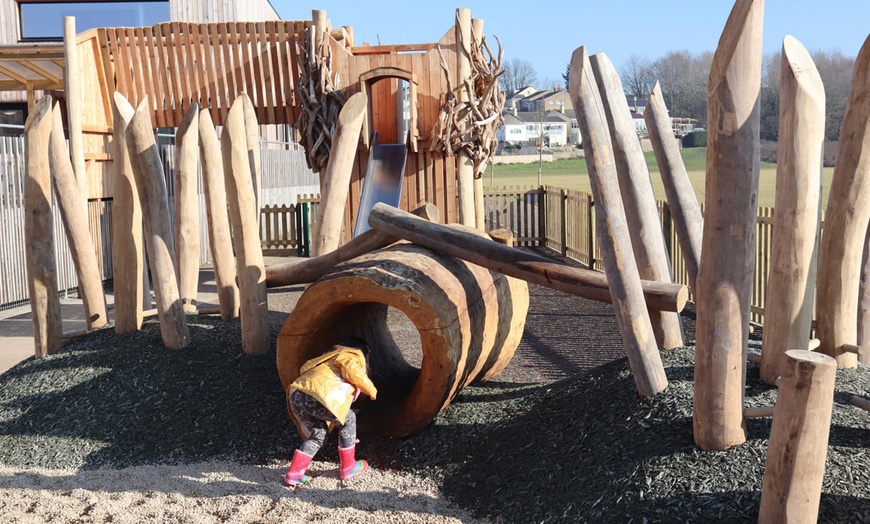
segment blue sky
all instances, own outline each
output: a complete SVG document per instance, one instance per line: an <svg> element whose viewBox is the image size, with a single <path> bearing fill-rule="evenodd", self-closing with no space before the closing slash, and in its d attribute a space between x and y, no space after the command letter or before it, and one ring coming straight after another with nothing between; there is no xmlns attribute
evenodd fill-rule
<svg viewBox="0 0 870 524"><path fill-rule="evenodd" d="M632 54L654 60L671 50L688 50L695 53L715 49L733 3L729 0L664 0L660 2L633 0L559 0L516 2L480 0L452 3L441 0L375 0L367 2L359 0L318 0L315 4L296 0L270 0L281 18L291 20L311 19L311 9L325 9L334 26L353 25L356 43L390 44L435 42L453 25L456 7L470 8L472 17L484 19L487 41L494 45L493 34L498 36L505 50L505 59L518 58L534 64L539 78L559 79L574 49L585 44L590 54L604 52L618 68ZM791 34L811 50L838 50L849 56L855 56L870 32L870 0L767 0L765 8L764 54L779 51L784 35Z"/></svg>

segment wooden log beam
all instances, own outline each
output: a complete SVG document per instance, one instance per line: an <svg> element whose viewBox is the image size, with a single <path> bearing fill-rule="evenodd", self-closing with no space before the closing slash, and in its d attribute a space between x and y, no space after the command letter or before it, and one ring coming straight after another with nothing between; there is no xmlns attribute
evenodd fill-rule
<svg viewBox="0 0 870 524"><path fill-rule="evenodd" d="M114 186L113 206L126 212L114 214L112 222L112 254L114 293L114 316L115 332L121 334L134 332L140 330L143 320L144 301L146 296L144 281L145 270L142 232L143 220L139 194L132 168L126 140L126 131L135 111L128 101L121 93L115 92L113 98L113 142L114 148L111 175ZM150 296L148 301L150 309Z"/></svg>
<svg viewBox="0 0 870 524"><path fill-rule="evenodd" d="M774 406L762 406L758 407L746 407L743 411L743 415L745 419L764 418L768 418L773 417L774 411Z"/></svg>
<svg viewBox="0 0 870 524"><path fill-rule="evenodd" d="M209 111L201 111L199 115L199 135L203 185L209 241L216 283L219 306L222 320L228 321L239 316L239 292L236 281L236 270L229 219L226 186L221 148Z"/></svg>
<svg viewBox="0 0 870 524"><path fill-rule="evenodd" d="M743 405L751 296L754 280L758 183L760 167L759 122L759 98L761 83L763 0L737 0L726 23L712 64L708 86L708 136L704 238L696 291L697 322L694 397L694 440L703 450L722 450L746 441Z"/></svg>
<svg viewBox="0 0 870 524"><path fill-rule="evenodd" d="M325 169L321 174L321 198L315 230L311 245L312 254L315 256L332 252L339 246L351 177L356 157L361 129L367 110L367 96L360 92L351 96L340 111L334 132L331 153Z"/></svg>
<svg viewBox="0 0 870 524"><path fill-rule="evenodd" d="M503 228L491 230L489 233L490 238L499 243L510 247L514 247L514 241L513 232L509 229Z"/></svg>
<svg viewBox="0 0 870 524"><path fill-rule="evenodd" d="M476 225L474 198L474 171L473 160L466 151L461 150L455 158L447 157L445 161L455 161L457 165L457 184L459 221L464 225L472 227ZM471 75L471 47L473 43L471 33L472 28L470 10L466 8L458 8L456 12L455 34L456 38L456 67L455 86L462 85ZM471 124L471 112L465 109L465 114L457 115L457 122L470 128ZM469 100L468 92L464 89L460 89L458 93L459 102L467 104Z"/></svg>
<svg viewBox="0 0 870 524"><path fill-rule="evenodd" d="M836 358L839 367L852 368L857 367L857 355L841 351L844 344L856 344L861 258L870 219L870 206L866 205L870 195L870 154L870 92L870 37L864 43L855 61L850 92L842 125L820 249L816 308L817 336L822 343L818 351Z"/></svg>
<svg viewBox="0 0 870 524"><path fill-rule="evenodd" d="M197 292L199 283L200 255L200 236L198 182L199 140L199 108L195 103L187 112L176 130L176 143L174 181L175 194L174 205L175 258L179 281L179 289L184 311L189 314L197 311Z"/></svg>
<svg viewBox="0 0 870 524"><path fill-rule="evenodd" d="M221 147L227 193L236 251L236 268L240 297L240 311L242 335L242 350L248 354L263 354L269 350L269 328L265 273L251 174L244 119L244 93L233 102L229 111L221 138Z"/></svg>
<svg viewBox="0 0 870 524"><path fill-rule="evenodd" d="M693 187L687 172L674 135L669 114L658 82L657 81L650 95L644 115L657 164L661 175L668 205L687 270L690 287L695 289L702 248L703 228L703 216Z"/></svg>
<svg viewBox="0 0 870 524"><path fill-rule="evenodd" d="M673 282L668 254L666 248L656 201L645 157L618 73L609 58L602 52L589 58L605 112L616 164L616 172L631 245L640 278L646 280L665 282ZM650 310L648 313L657 344L661 348L672 349L684 346L682 324L678 313Z"/></svg>
<svg viewBox="0 0 870 524"><path fill-rule="evenodd" d="M525 281L597 301L611 303L612 298L609 290L607 277L604 273L570 266L524 251L442 225L432 223L386 204L378 203L373 207L369 221L372 227L389 235L405 239L414 243ZM648 307L671 311L681 311L688 297L688 290L684 285L645 281L641 283Z"/></svg>
<svg viewBox="0 0 870 524"><path fill-rule="evenodd" d="M372 229L360 235L334 250L322 255L309 258L299 258L280 264L273 265L266 268L266 283L269 288L314 282L336 265L375 250L384 248L402 239L392 236L378 230ZM440 221L440 212L435 204L427 204L416 209L411 213L426 220L436 223Z"/></svg>
<svg viewBox="0 0 870 524"><path fill-rule="evenodd" d="M775 407L765 467L758 523L798 522L815 522L818 514L828 445L834 395L834 387L837 365L834 359L821 353L798 350L787 351Z"/></svg>
<svg viewBox="0 0 870 524"><path fill-rule="evenodd" d="M850 401L851 405L870 412L870 399L865 398L857 396L853 396Z"/></svg>
<svg viewBox="0 0 870 524"><path fill-rule="evenodd" d="M776 307L766 308L762 344L761 379L773 386L780 374L787 350L804 347L810 335L814 304L817 243L820 227L821 171L825 124L825 93L821 78L810 55L803 45L790 35L783 40L780 82L780 137L778 149L775 212L771 244L771 265L768 278L766 297L776 297Z"/></svg>
<svg viewBox="0 0 870 524"><path fill-rule="evenodd" d="M173 261L174 245L166 185L161 161L154 137L149 102L146 96L137 107L126 131L127 146L143 210L145 241L152 278L163 343L168 349L181 349L189 345L191 339L179 293L177 276Z"/></svg>
<svg viewBox="0 0 870 524"><path fill-rule="evenodd" d="M93 241L90 234L87 207L81 197L80 190L71 164L64 134L60 105L56 104L52 112L52 124L49 148L49 165L55 184L55 191L60 212L79 285L79 291L83 303L86 328L90 330L103 326L108 322L105 294L103 290L101 274Z"/></svg>
<svg viewBox="0 0 870 524"><path fill-rule="evenodd" d="M45 96L36 102L25 123L25 157L24 206L25 210L24 233L27 240L25 247L29 293L34 331L34 346L36 359L56 353L63 346L61 314L56 269L54 223L51 208L51 177L49 163L49 145L52 128L51 109L51 96Z"/></svg>
<svg viewBox="0 0 870 524"><path fill-rule="evenodd" d="M623 341L638 391L641 396L652 396L664 390L668 383L653 332L632 247L625 212L620 195L612 146L602 103L585 46L574 51L569 67L569 91L583 139L583 143L595 205L596 226L612 301Z"/></svg>

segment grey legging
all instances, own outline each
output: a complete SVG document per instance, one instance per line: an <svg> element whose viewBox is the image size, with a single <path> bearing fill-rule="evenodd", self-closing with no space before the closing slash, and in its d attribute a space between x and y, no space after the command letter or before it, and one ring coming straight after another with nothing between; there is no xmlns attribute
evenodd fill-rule
<svg viewBox="0 0 870 524"><path fill-rule="evenodd" d="M295 389L289 396L290 406L298 421L310 431L310 435L300 448L303 453L313 457L324 444L328 435L327 421L339 425L339 445L343 448L348 448L354 446L356 438L356 417L353 411L349 411L343 425L338 421L334 415L314 398Z"/></svg>

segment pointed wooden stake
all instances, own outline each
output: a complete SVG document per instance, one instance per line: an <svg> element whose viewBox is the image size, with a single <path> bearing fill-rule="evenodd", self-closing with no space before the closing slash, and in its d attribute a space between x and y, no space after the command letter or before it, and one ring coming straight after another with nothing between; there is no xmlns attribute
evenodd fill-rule
<svg viewBox="0 0 870 524"><path fill-rule="evenodd" d="M198 106L194 105L186 114L176 131L176 142L174 182L175 192L174 206L175 214L175 257L179 279L179 289L184 311L191 313L197 310L197 293L199 281L200 241L198 182L199 143Z"/></svg>

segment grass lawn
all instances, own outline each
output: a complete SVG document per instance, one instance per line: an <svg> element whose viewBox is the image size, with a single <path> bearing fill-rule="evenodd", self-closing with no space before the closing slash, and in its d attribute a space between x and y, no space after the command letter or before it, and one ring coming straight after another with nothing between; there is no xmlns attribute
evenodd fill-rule
<svg viewBox="0 0 870 524"><path fill-rule="evenodd" d="M572 159L543 163L542 180L544 185L591 191L585 159ZM483 178L485 186L501 187L506 186L535 187L538 182L538 163L528 164L500 165L489 167ZM705 201L705 184L706 148L690 148L681 150L685 167L700 203ZM774 207L776 178L776 164L762 163L759 182L759 207ZM656 198L663 201L666 197L653 152L645 153ZM823 206L826 206L833 168L823 168Z"/></svg>

